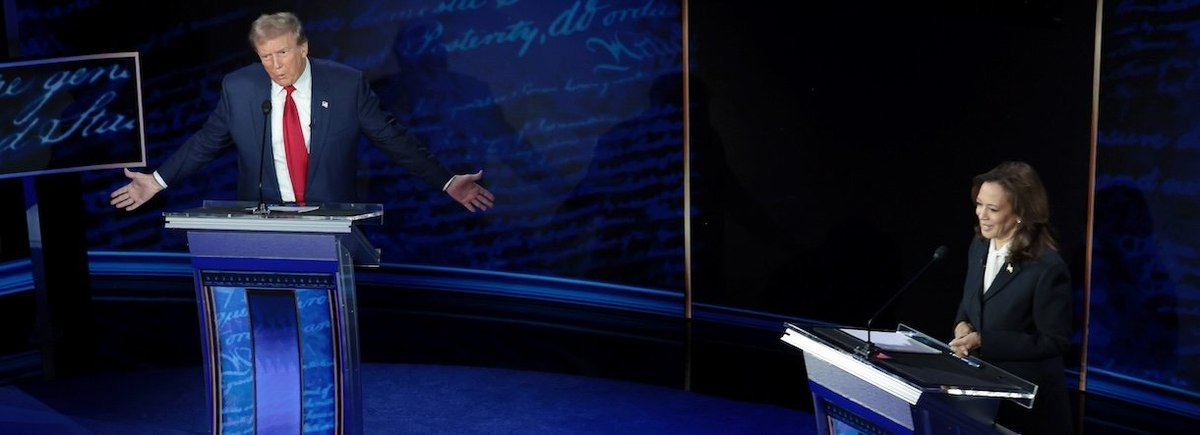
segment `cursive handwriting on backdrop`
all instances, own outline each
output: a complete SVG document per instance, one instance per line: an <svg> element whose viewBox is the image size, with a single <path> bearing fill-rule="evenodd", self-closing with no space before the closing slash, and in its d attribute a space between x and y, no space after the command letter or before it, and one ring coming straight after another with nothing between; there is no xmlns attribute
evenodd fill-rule
<svg viewBox="0 0 1200 435"><path fill-rule="evenodd" d="M0 172L6 175L23 174L83 167L94 167L142 162L140 106L136 53L117 56L105 55L57 59L0 65Z"/></svg>

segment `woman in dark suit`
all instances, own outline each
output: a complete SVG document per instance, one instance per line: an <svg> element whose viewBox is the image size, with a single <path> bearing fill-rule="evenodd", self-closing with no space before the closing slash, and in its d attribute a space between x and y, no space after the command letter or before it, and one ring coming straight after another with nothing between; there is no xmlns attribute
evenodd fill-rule
<svg viewBox="0 0 1200 435"><path fill-rule="evenodd" d="M1011 402L1003 402L996 422L1020 433L1070 434L1074 432L1064 378L1064 356L1070 348L1072 317L1070 277L1065 263L1058 253L1050 227L1047 195L1039 177L1033 167L1021 162L1005 162L973 179L972 191L977 219L976 236L971 244L964 293L958 309L951 348L960 356L974 355L1039 386L1032 410L1024 409Z"/></svg>

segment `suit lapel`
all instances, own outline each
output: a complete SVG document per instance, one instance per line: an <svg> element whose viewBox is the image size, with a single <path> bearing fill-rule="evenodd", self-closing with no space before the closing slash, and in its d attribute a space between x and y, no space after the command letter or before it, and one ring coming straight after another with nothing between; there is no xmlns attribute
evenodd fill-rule
<svg viewBox="0 0 1200 435"><path fill-rule="evenodd" d="M1005 287L1021 270L1020 266L1010 262L1006 262L1001 268L994 279L991 286L986 292L984 299L986 300L991 298L995 295L1002 291Z"/></svg>
<svg viewBox="0 0 1200 435"><path fill-rule="evenodd" d="M310 106L310 127L309 150L308 180L313 180L319 166L323 159L318 157L324 152L324 148L328 142L325 138L328 131L329 90L327 84L317 67L318 62L312 58L309 64L311 68L312 96Z"/></svg>
<svg viewBox="0 0 1200 435"><path fill-rule="evenodd" d="M976 294L983 292L983 274L985 273L986 259L986 246L976 242L971 248L969 256L970 260L973 264L969 265L968 270L967 283L974 283L975 289L977 290Z"/></svg>

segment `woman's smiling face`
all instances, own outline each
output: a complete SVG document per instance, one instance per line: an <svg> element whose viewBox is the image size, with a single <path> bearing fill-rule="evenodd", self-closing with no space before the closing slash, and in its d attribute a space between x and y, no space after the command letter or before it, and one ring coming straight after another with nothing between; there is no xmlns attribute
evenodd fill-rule
<svg viewBox="0 0 1200 435"><path fill-rule="evenodd" d="M980 231L983 237L995 241L998 247L1006 244L1012 237L1018 224L1019 217L1015 215L1008 193L999 184L991 182L984 182L980 187L976 199L976 213L979 224Z"/></svg>

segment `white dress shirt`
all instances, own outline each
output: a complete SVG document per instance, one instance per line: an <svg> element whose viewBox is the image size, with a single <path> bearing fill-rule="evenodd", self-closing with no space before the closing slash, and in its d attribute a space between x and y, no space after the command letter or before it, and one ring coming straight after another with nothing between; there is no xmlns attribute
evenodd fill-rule
<svg viewBox="0 0 1200 435"><path fill-rule="evenodd" d="M1002 267L1006 262L1009 252L1009 248L1010 244L1005 244L1004 247L997 249L995 240L990 240L984 276L983 277L983 287L985 294L990 287Z"/></svg>

